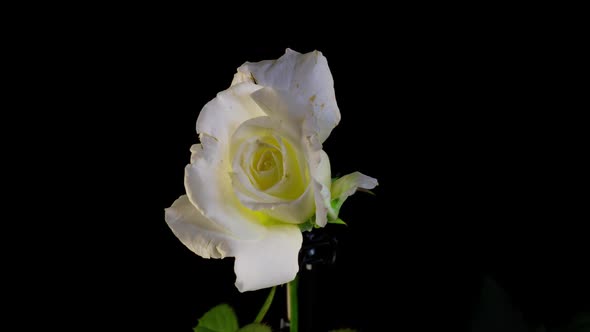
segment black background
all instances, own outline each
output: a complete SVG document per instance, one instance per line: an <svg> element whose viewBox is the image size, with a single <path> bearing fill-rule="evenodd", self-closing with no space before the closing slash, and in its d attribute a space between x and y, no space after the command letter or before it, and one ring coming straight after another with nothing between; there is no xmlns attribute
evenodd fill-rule
<svg viewBox="0 0 590 332"><path fill-rule="evenodd" d="M588 286L583 257L584 232L581 223L587 221L587 212L582 212L582 160L580 120L563 113L569 107L556 75L545 30L500 28L502 24L489 26L398 24L375 40L362 33L337 34L333 31L277 38L261 32L251 39L236 31L211 38L209 31L169 19L159 24L126 26L105 32L108 22L64 40L68 51L44 49L60 58L50 72L69 82L57 96L69 96L60 105L72 112L57 115L67 120L55 146L71 146L59 170L73 180L71 202L58 207L77 231L63 249L72 258L67 265L75 270L64 279L76 282L74 300L81 327L100 325L128 331L190 331L204 312L218 303L230 303L236 310L243 325L254 318L267 291L240 293L234 288L233 259L205 260L190 252L175 238L164 221L164 209L184 193L183 176L191 145L198 142L194 124L203 105L229 86L236 68L244 62L278 58L287 47L302 52L320 50L328 59L343 120L323 146L331 160L333 175L343 175L357 170L380 180L374 196L358 193L345 204L341 216L350 226L328 226L340 241L335 265L321 266L303 276L301 312L308 331L324 331L348 326L364 331L469 329L483 301L480 292L485 276L498 281L529 325L563 326L573 315L587 307ZM274 327L283 313L283 287L267 318ZM63 177L55 175L53 185L61 186Z"/></svg>

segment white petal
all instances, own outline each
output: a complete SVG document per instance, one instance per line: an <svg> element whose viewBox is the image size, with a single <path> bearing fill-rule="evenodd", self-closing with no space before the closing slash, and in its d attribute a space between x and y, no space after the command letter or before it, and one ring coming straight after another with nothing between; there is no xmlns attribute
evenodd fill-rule
<svg viewBox="0 0 590 332"><path fill-rule="evenodd" d="M308 186L305 192L298 198L285 204L278 204L265 210L266 213L278 219L287 223L299 224L305 222L314 215L314 192L311 186Z"/></svg>
<svg viewBox="0 0 590 332"><path fill-rule="evenodd" d="M205 258L214 258L235 257L236 286L241 292L250 291L282 284L292 281L298 271L298 255L302 242L302 236L298 226L286 225L266 227L262 229L258 240L242 240L236 238L209 220L189 201L187 196L181 196L171 207L165 210L165 219L169 226L177 237L192 251Z"/></svg>
<svg viewBox="0 0 590 332"><path fill-rule="evenodd" d="M338 179L332 183L331 187L331 191L333 199L338 199L340 204L342 204L346 198L350 196L356 192L359 188L369 190L375 188L378 184L377 179L367 176L359 172L354 172Z"/></svg>
<svg viewBox="0 0 590 332"><path fill-rule="evenodd" d="M323 228L327 223L327 217L328 213L331 213L331 194L330 190L331 180L331 172L329 159L327 155L323 150L311 152L311 157L310 168L312 173L316 210L315 223Z"/></svg>
<svg viewBox="0 0 590 332"><path fill-rule="evenodd" d="M201 135L201 144L193 147L192 163L185 167L185 188L189 199L194 206L211 221L237 237L245 239L255 239L260 237L263 220L261 216L243 206L235 195L231 183L230 173L231 169L226 159L225 154L218 141L206 135Z"/></svg>
<svg viewBox="0 0 590 332"><path fill-rule="evenodd" d="M232 189L230 176L231 168L229 148L231 136L242 122L265 114L249 96L260 87L250 83L241 83L233 86L222 92L204 107L197 121L197 131L200 137L201 143L192 147L191 164L185 168L185 186L189 200L198 209L209 219L237 237L248 239L254 239L260 236L261 225L268 217L250 210L241 204Z"/></svg>
<svg viewBox="0 0 590 332"><path fill-rule="evenodd" d="M281 93L287 93L296 98L298 104L312 111L313 116L318 120L319 128L318 132L320 141L323 142L330 135L331 131L340 121L340 112L337 106L333 84L333 79L326 58L318 51L303 54L287 49L285 54L275 61L269 60L252 63L247 62L239 68L232 84L238 84L242 82L253 82L264 87L269 87ZM294 112L296 117L301 108L288 110Z"/></svg>
<svg viewBox="0 0 590 332"><path fill-rule="evenodd" d="M250 94L262 87L247 82L240 84L234 85L228 89L217 94L215 98L205 105L201 111L198 118L196 127L199 134L206 134L215 138L225 144L229 144L230 137L240 124L249 119L260 116L266 115L251 98Z"/></svg>
<svg viewBox="0 0 590 332"><path fill-rule="evenodd" d="M299 224L308 220L314 213L314 191L310 185L301 196L294 200L284 200L262 195L265 194L259 192L261 196L254 196L255 189L244 187L245 181L241 180L239 174L232 173L232 181L236 195L242 204L253 210L259 210L268 215L282 222L294 224Z"/></svg>
<svg viewBox="0 0 590 332"><path fill-rule="evenodd" d="M170 208L165 209L165 220L174 233L183 244L198 255L204 258L222 258L232 255L231 248L228 243L231 237L224 230L214 223L209 220L193 206L186 195L183 195L174 202Z"/></svg>
<svg viewBox="0 0 590 332"><path fill-rule="evenodd" d="M263 238L257 241L240 241L236 248L235 272L237 276L236 286L241 292L261 289L289 282L294 279L299 269L298 262L298 256L302 241L302 236L298 227L293 225L281 225L266 228L267 232Z"/></svg>
<svg viewBox="0 0 590 332"><path fill-rule="evenodd" d="M190 149L191 155L190 162L193 163L200 159L205 159L209 163L223 164L223 158L224 152L221 148L218 141L213 137L206 134L201 134L199 138L202 144L193 144Z"/></svg>
<svg viewBox="0 0 590 332"><path fill-rule="evenodd" d="M201 144L193 144L190 149L191 153L190 163L191 161L191 163L195 162L199 157L200 159L200 156L201 152L202 154L203 148Z"/></svg>
<svg viewBox="0 0 590 332"><path fill-rule="evenodd" d="M284 131L286 131L290 136L301 137L302 133L303 122L306 116L312 116L312 109L305 104L298 103L297 99L287 91L281 91L268 87L260 89L251 94L251 97L265 113L271 117L271 118L280 120Z"/></svg>

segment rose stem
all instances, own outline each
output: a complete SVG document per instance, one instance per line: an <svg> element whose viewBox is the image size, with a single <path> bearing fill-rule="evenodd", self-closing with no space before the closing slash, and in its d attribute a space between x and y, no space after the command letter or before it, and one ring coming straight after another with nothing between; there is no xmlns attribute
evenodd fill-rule
<svg viewBox="0 0 590 332"><path fill-rule="evenodd" d="M272 287L270 292L265 301L254 321L254 323L261 323L270 307L274 298L276 287L277 286L273 287Z"/></svg>
<svg viewBox="0 0 590 332"><path fill-rule="evenodd" d="M287 288L287 311L288 319L290 323L290 332L298 332L298 292L297 294L298 286L298 276L296 276L294 280L288 283Z"/></svg>

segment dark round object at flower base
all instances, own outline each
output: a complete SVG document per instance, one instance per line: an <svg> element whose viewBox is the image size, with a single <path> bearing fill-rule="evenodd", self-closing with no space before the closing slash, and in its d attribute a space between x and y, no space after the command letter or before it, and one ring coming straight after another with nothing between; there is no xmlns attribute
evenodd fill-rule
<svg viewBox="0 0 590 332"><path fill-rule="evenodd" d="M315 229L311 231L302 233L303 237L303 243L299 253L299 263L300 267L309 270L315 265L322 264L334 264L336 259L337 247L338 241L334 235L326 232L322 229Z"/></svg>
<svg viewBox="0 0 590 332"><path fill-rule="evenodd" d="M298 274L299 282L303 281L303 285L308 287L299 288L298 292L308 301L314 301L315 293L314 289L315 279L315 273L311 273L314 266L323 265L330 265L335 263L336 259L338 241L335 235L328 232L324 229L314 229L310 231L303 232L303 242L299 254L299 261L300 271ZM311 328L312 322L308 319L312 316L306 312L311 311L312 303L299 303L306 309L300 308L301 312L299 325L301 331ZM281 319L280 332L286 332L290 331L287 316L285 312L285 317Z"/></svg>

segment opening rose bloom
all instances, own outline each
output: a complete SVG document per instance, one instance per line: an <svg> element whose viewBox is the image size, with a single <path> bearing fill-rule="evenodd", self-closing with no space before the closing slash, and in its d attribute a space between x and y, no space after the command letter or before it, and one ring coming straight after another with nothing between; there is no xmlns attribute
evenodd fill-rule
<svg viewBox="0 0 590 332"><path fill-rule="evenodd" d="M280 59L251 63L247 62L238 69L229 88L205 105L198 118L196 127L201 143L192 146L190 163L185 170L185 182L186 194L177 199L165 212L165 219L174 233L190 250L205 258L235 257L236 286L241 292L259 289L290 282L298 271L298 254L302 244L301 225L312 222L322 227L328 222L338 220L338 211L344 200L359 188L372 189L377 185L377 180L357 172L345 176L332 183L329 158L322 148L322 144L340 120L340 113L336 102L332 78L326 58L319 51L303 54L288 49Z"/></svg>

